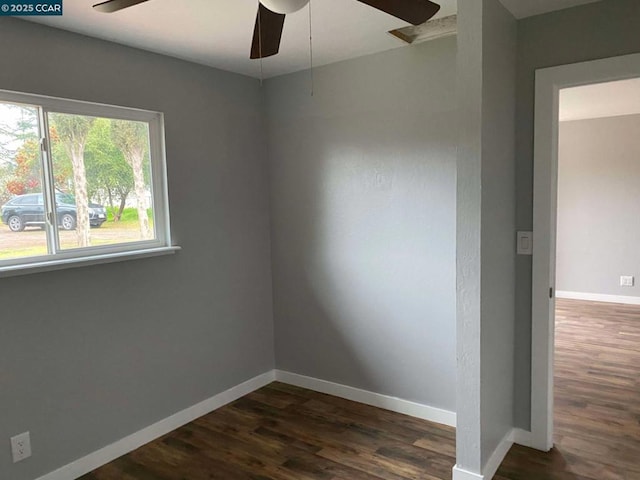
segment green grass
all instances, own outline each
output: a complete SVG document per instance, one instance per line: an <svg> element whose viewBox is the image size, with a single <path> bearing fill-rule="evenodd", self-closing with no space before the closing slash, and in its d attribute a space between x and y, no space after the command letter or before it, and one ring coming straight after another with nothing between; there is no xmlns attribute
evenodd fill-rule
<svg viewBox="0 0 640 480"><path fill-rule="evenodd" d="M138 213L136 208L125 208L119 223L138 223ZM107 216L108 222L113 222L114 217L118 210L118 208L106 207L107 211ZM152 220L152 210L148 208L148 215L151 222Z"/></svg>

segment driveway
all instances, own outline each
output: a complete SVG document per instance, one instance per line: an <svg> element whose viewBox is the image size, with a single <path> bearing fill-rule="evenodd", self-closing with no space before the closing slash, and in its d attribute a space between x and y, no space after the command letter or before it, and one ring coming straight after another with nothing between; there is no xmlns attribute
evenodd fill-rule
<svg viewBox="0 0 640 480"><path fill-rule="evenodd" d="M0 224L0 260L46 254L47 250L46 243L46 232L38 228L27 228L21 232L12 232L5 224ZM108 222L99 228L91 228L90 233L90 242L92 246L106 245L118 243L123 243L141 240L137 222L118 223ZM60 240L62 248L72 249L77 245L76 232L60 230Z"/></svg>

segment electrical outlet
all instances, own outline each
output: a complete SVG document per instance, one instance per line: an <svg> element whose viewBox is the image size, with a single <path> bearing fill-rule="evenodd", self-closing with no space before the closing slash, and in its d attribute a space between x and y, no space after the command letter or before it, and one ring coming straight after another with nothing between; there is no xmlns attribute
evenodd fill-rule
<svg viewBox="0 0 640 480"><path fill-rule="evenodd" d="M31 456L30 432L25 432L10 439L11 443L12 454L14 463L21 461Z"/></svg>
<svg viewBox="0 0 640 480"><path fill-rule="evenodd" d="M634 276L621 276L620 279L620 286L629 287L633 287L634 285Z"/></svg>

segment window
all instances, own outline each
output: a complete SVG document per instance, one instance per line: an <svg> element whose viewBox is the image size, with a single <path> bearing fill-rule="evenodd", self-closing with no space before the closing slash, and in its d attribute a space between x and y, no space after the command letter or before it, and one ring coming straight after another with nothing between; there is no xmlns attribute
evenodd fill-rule
<svg viewBox="0 0 640 480"><path fill-rule="evenodd" d="M0 91L0 273L30 268L59 267L79 263L109 261L136 255L147 256L171 251L163 139L163 119L160 113L24 94Z"/></svg>

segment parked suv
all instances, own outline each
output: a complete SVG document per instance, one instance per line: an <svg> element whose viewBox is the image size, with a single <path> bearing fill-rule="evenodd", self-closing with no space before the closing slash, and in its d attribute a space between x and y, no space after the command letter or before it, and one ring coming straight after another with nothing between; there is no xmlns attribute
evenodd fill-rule
<svg viewBox="0 0 640 480"><path fill-rule="evenodd" d="M43 197L41 193L33 193L15 197L1 207L0 214L3 223L9 226L10 230L17 232L22 231L28 226L34 226L45 227L45 218ZM57 217L59 226L65 230L73 230L76 226L77 212L75 198L71 195L60 192L56 192ZM99 227L107 220L106 209L101 205L89 202L89 219L91 227Z"/></svg>

